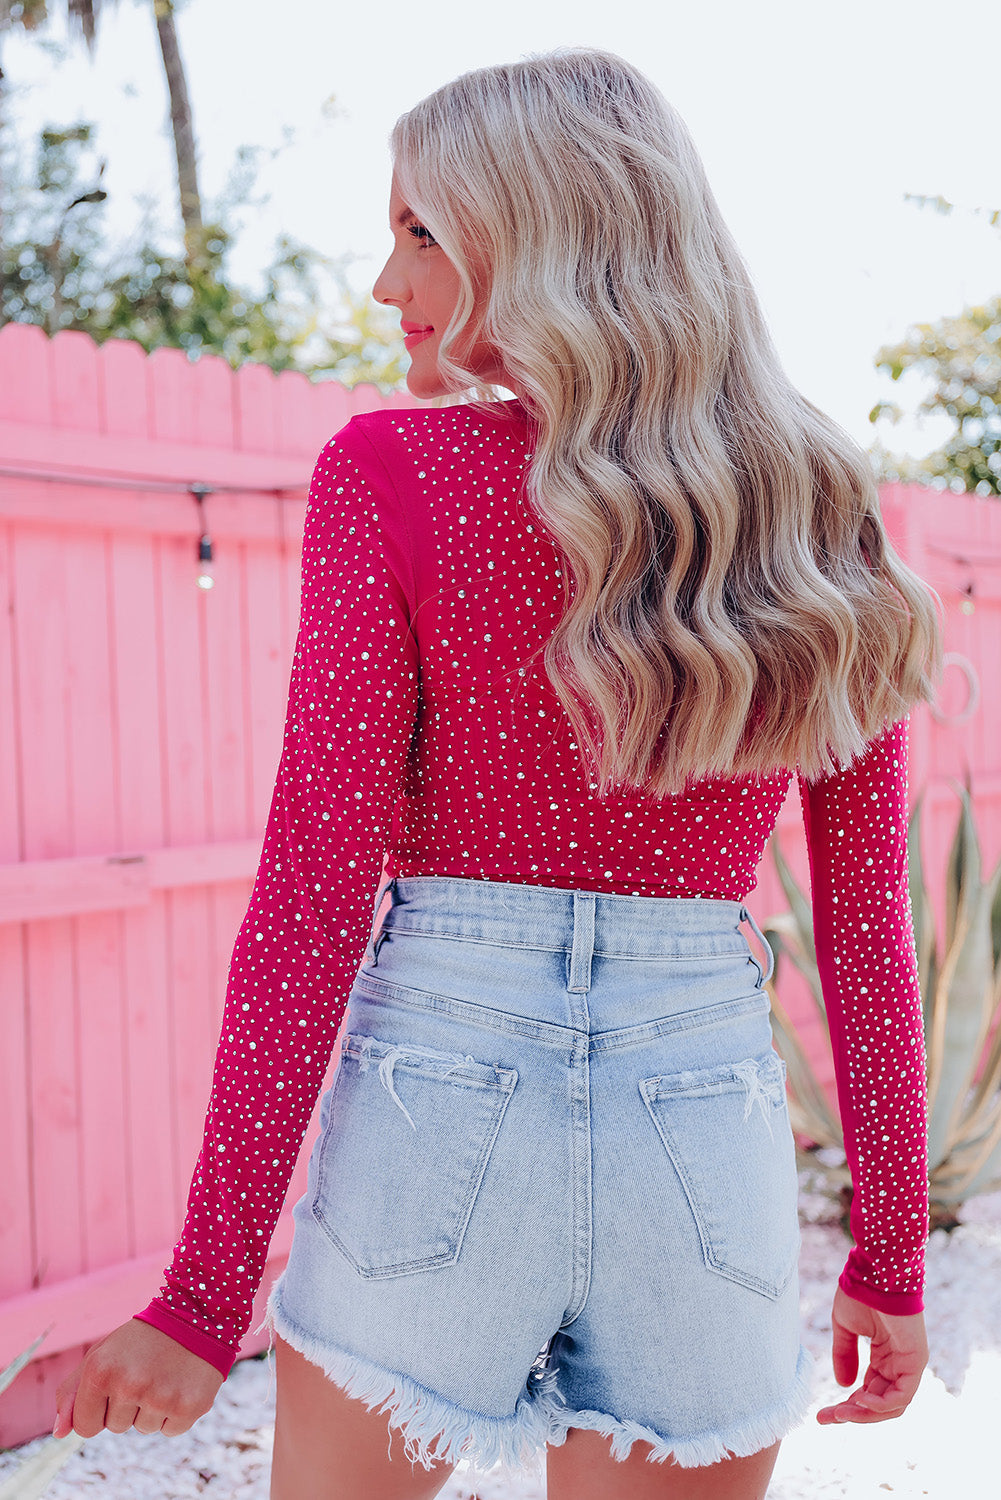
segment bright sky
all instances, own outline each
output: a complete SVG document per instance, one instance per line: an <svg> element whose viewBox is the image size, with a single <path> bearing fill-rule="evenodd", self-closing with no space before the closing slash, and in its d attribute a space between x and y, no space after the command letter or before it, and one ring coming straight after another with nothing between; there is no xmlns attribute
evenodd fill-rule
<svg viewBox="0 0 1001 1500"><path fill-rule="evenodd" d="M500 7L457 0L386 0L342 6L319 0L278 7L260 0L187 0L177 19L199 145L202 192L207 201L223 189L239 145L288 146L262 165L256 192L270 201L242 212L243 231L230 263L235 276L254 287L281 230L331 255L355 252L354 283L370 287L387 251L388 133L397 115L457 72L560 45L594 45L611 49L642 67L683 115L701 152L714 194L748 263L786 371L800 390L868 447L874 432L866 417L877 399L902 394L871 362L879 345L900 339L912 323L932 321L1001 292L1001 233L968 211L943 216L904 201L905 193L941 195L964 210L1001 208L1001 154L997 149L997 81L984 64L997 38L997 0L966 0L961 9L935 0L840 0L836 7L791 0L715 0L711 5L564 0L506 0ZM27 130L91 119L98 125L98 150L107 157L108 222L121 237L135 232L143 193L163 204L161 222L176 223L176 194L165 90L149 0L106 0L94 62L80 45L68 52L14 35L4 41L3 64L12 92L11 114ZM889 447L919 454L938 444L942 431L881 426ZM60 19L48 35L63 38L62 4L52 4Z"/></svg>

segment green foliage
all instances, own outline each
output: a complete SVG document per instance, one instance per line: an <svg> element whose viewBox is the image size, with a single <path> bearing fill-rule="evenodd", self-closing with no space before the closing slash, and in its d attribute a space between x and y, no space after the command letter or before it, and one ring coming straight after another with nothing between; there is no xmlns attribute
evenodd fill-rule
<svg viewBox="0 0 1001 1500"><path fill-rule="evenodd" d="M316 379L334 378L348 385L366 382L388 391L403 385L407 364L397 322L367 296L354 292L345 273L349 257L330 258L282 236L263 275L264 291L256 293L234 282L226 268L234 234L223 221L249 193L248 152L241 155L242 178L212 222L203 226L193 255L166 247L147 219L138 246L108 251L102 225L104 191L98 186L105 166L93 160L92 126L82 123L65 130L40 131L30 189L19 179L19 163L10 161L0 200L5 239L0 251L0 320L38 323L51 333L63 328L82 329L100 342L109 337L129 338L150 350L164 345L184 349L192 360L207 352L224 356L234 368L251 359L279 371L294 368Z"/></svg>
<svg viewBox="0 0 1001 1500"><path fill-rule="evenodd" d="M946 920L943 952L938 951L933 912L924 879L919 833L921 798L914 807L908 826L909 889L923 1009L928 1100L929 1190L932 1226L955 1224L955 1210L968 1196L1001 1188L1001 860L987 880L982 879L980 847L971 811L969 787L959 791L961 806L946 873ZM825 1032L829 1035L816 960L810 905L794 879L775 839L771 850L791 910L770 919L765 932L776 958L775 971L768 983L775 1045L786 1062L790 1089L790 1116L794 1131L822 1147L843 1149L843 1132L778 996L777 986L780 958L786 958L806 978ZM851 1186L846 1164L827 1166L828 1181L845 1195ZM817 1157L797 1147L800 1164L817 1168Z"/></svg>
<svg viewBox="0 0 1001 1500"><path fill-rule="evenodd" d="M875 363L897 382L906 370L914 369L931 378L932 387L916 407L918 414L947 414L955 429L941 447L921 460L893 458L880 449L881 477L910 480L988 496L1001 494L1001 297L995 297L980 307L966 308L962 314L912 328L903 342L879 349ZM904 411L896 404L880 401L870 414L870 421L901 419Z"/></svg>
<svg viewBox="0 0 1001 1500"><path fill-rule="evenodd" d="M1001 296L988 299L983 306L966 307L960 314L913 326L900 343L881 347L875 357L876 368L887 372L896 383L910 369L929 379L930 389L911 414L947 416L954 430L940 448L920 460L893 455L878 441L872 448L880 480L901 480L987 496L1001 495ZM880 400L870 413L870 421L899 421L906 413L897 403ZM951 214L956 206L939 196L906 195L913 201L940 214ZM973 210L996 229L1001 229L1001 210Z"/></svg>

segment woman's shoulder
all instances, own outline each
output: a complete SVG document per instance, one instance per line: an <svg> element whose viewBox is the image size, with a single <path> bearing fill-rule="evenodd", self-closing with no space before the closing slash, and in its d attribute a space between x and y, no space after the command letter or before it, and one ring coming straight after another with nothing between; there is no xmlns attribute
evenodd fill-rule
<svg viewBox="0 0 1001 1500"><path fill-rule="evenodd" d="M455 453L465 447L482 448L485 441L491 445L524 442L526 426L524 407L516 400L485 404L464 403L437 407L389 407L354 415L333 441L355 453L369 450L389 468L401 462L409 466L422 461L454 460Z"/></svg>

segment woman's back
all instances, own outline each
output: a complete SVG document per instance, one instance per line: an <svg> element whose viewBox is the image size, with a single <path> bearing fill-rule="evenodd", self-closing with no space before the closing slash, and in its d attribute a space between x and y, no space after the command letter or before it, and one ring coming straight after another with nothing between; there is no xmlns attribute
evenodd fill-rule
<svg viewBox="0 0 1001 1500"><path fill-rule="evenodd" d="M353 463L364 470L379 505L380 527L396 531L419 671L416 736L390 845L390 870L401 875L427 873L587 888L609 893L742 899L754 885L756 867L792 777L788 770L767 778L702 778L685 797L655 798L635 790L599 798L586 776L572 731L543 667L540 648L564 611L560 554L525 501L523 483L534 434L519 402L505 402L497 417L469 405L417 412L378 412L356 419L327 450L329 463ZM399 658L390 639L370 645L369 668L386 675L399 703L407 699L412 665ZM378 636L379 616L370 599L359 600L358 629ZM378 741L370 736L372 754L361 756L374 780L370 793L380 796Z"/></svg>

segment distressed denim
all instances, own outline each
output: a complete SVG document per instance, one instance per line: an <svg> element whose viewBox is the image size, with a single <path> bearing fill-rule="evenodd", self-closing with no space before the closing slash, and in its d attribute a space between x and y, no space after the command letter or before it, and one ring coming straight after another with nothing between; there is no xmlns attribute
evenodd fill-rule
<svg viewBox="0 0 1001 1500"><path fill-rule="evenodd" d="M291 1259L271 1292L265 1322L346 1390L402 1429L413 1462L468 1459L479 1469L530 1465L577 1426L610 1436L612 1458L624 1459L636 1440L650 1444L649 1459L693 1467L768 1447L807 1415L811 1358L799 1338L797 1170L781 1059L773 1049L764 972L740 925L754 920L739 901L634 897L493 881L425 876L393 879L350 994L333 1082L324 1095L305 1195L295 1204Z"/></svg>

